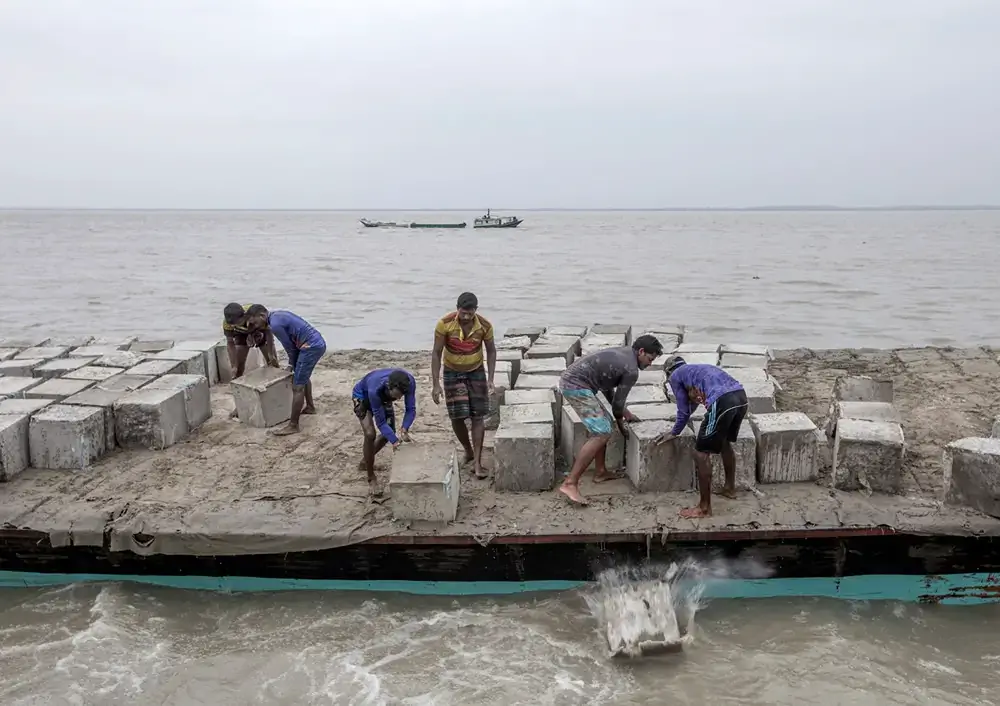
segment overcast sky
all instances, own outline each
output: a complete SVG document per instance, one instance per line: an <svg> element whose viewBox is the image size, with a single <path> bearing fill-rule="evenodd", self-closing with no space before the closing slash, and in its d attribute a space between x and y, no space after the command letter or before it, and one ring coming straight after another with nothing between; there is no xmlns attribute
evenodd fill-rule
<svg viewBox="0 0 1000 706"><path fill-rule="evenodd" d="M734 206L776 204L1000 203L1000 0L351 0L199 0L0 0L0 205L13 207L284 208L462 208Z"/></svg>

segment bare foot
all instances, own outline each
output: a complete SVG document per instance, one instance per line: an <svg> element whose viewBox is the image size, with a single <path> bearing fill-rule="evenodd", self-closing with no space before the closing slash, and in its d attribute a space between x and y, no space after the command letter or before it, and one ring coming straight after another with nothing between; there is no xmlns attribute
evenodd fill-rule
<svg viewBox="0 0 1000 706"><path fill-rule="evenodd" d="M736 499L737 495L735 488L722 488L717 494L721 496L730 499Z"/></svg>
<svg viewBox="0 0 1000 706"><path fill-rule="evenodd" d="M295 434L299 432L299 427L290 424L280 429L275 430L270 433L275 436L285 436Z"/></svg>
<svg viewBox="0 0 1000 706"><path fill-rule="evenodd" d="M683 518L692 519L710 517L712 513L710 509L706 510L700 507L682 509L679 514Z"/></svg>
<svg viewBox="0 0 1000 706"><path fill-rule="evenodd" d="M306 406L302 409L301 414L310 415L316 415L316 410L314 406Z"/></svg>
<svg viewBox="0 0 1000 706"><path fill-rule="evenodd" d="M369 491L372 497L382 497L383 491L375 479L369 481Z"/></svg>
<svg viewBox="0 0 1000 706"><path fill-rule="evenodd" d="M572 502L577 505L584 506L589 505L589 501L580 494L579 489L577 485L570 485L563 483L557 490L564 495Z"/></svg>
<svg viewBox="0 0 1000 706"><path fill-rule="evenodd" d="M235 408L229 415L229 419L238 419L238 412Z"/></svg>
<svg viewBox="0 0 1000 706"><path fill-rule="evenodd" d="M488 472L479 464L475 464L474 470L475 476L479 479L484 479L488 478Z"/></svg>
<svg viewBox="0 0 1000 706"><path fill-rule="evenodd" d="M594 483L600 483L623 478L623 474L616 472L607 471L603 473L595 473L593 480Z"/></svg>

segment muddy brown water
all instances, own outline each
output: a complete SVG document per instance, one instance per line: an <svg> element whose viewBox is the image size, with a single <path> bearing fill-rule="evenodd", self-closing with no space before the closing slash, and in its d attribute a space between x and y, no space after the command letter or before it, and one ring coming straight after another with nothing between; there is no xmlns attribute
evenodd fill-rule
<svg viewBox="0 0 1000 706"><path fill-rule="evenodd" d="M997 343L995 311L1000 213L525 213L526 224L516 231L366 231L355 217L379 213L0 212L0 331L9 336L31 331L60 334L214 335L220 306L233 299L293 308L320 326L332 347L413 348L428 344L433 323L463 289L473 289L499 329L521 322L686 321L708 336L766 342L778 348ZM709 602L696 616L692 643L681 658L624 665L608 661L597 621L581 591L505 598L459 598L311 592L230 595L109 584L0 591L0 704L688 704L994 704L1000 691L1000 652L993 634L1000 606L956 607L798 599ZM261 256L231 259L233 247Z"/></svg>

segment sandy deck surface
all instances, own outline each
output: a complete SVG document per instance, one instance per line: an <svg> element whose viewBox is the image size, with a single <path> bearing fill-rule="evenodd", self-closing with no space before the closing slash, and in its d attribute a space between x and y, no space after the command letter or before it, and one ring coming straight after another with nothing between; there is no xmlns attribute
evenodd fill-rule
<svg viewBox="0 0 1000 706"><path fill-rule="evenodd" d="M370 500L363 472L358 470L362 436L349 399L353 383L371 368L399 365L412 371L418 379L418 417L412 433L418 441L453 439L445 409L430 400L428 353L351 350L331 353L323 360L314 377L318 415L305 418L301 435L279 438L226 419L234 403L225 385L213 389L214 418L184 442L164 451L116 452L85 473L30 470L0 487L0 523L8 530L18 528L48 532L53 544L110 545L111 549L142 553L205 554L273 553L326 548L378 537L436 535L472 537L481 542L508 535L645 533L661 536L696 531L792 530L881 526L923 533L1000 534L1000 521L940 504L941 452L946 443L962 437L987 435L1000 403L1000 365L995 352L984 349L954 350L925 348L890 351L779 351L771 370L784 387L777 400L780 410L801 410L821 425L826 415L833 381L840 372L893 376L908 446L908 480L905 496L874 496L830 491L827 477L816 484L761 485L762 497L745 492L736 500L716 499L714 518L699 521L681 520L676 511L695 502L694 493L636 494L625 480L593 486L585 476L583 491L595 504L585 509L571 507L553 492L533 494L496 493L489 484L464 473L458 521L444 529L408 528L392 520L387 502ZM392 450L384 450L376 460L380 482L387 483Z"/></svg>

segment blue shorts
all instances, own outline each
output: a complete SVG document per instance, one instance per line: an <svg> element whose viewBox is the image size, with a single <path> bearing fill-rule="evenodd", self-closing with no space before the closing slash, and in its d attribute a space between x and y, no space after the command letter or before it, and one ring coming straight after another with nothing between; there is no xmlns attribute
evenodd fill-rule
<svg viewBox="0 0 1000 706"><path fill-rule="evenodd" d="M304 386L309 383L313 370L326 351L326 345L318 347L313 347L295 350L289 357L289 364L293 372L293 385L298 386Z"/></svg>
<svg viewBox="0 0 1000 706"><path fill-rule="evenodd" d="M578 415L584 427L585 433L588 438L597 437L610 437L612 433L612 420L592 391L588 389L561 389L564 400Z"/></svg>

